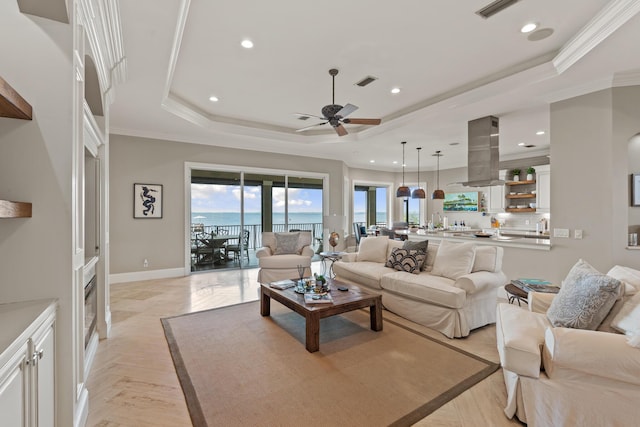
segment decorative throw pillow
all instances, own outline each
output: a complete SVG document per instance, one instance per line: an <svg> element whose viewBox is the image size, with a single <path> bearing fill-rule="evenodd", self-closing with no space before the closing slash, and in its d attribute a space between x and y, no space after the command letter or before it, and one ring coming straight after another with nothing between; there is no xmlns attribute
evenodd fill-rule
<svg viewBox="0 0 640 427"><path fill-rule="evenodd" d="M389 267L399 271L403 271L415 274L419 274L421 265L423 264L427 254L422 250L412 250L408 249L394 248L386 262L384 267Z"/></svg>
<svg viewBox="0 0 640 427"><path fill-rule="evenodd" d="M431 274L456 280L462 276L470 273L474 263L476 246L472 243L454 243L444 240L440 243Z"/></svg>
<svg viewBox="0 0 640 427"><path fill-rule="evenodd" d="M415 241L405 240L402 249L423 251L425 255L424 260L420 266L420 271L423 271L425 266L428 243L428 240L419 241Z"/></svg>
<svg viewBox="0 0 640 427"><path fill-rule="evenodd" d="M361 240L357 256L357 262L366 261L384 263L387 257L387 247L389 240L387 237L380 236L376 237L368 237Z"/></svg>
<svg viewBox="0 0 640 427"><path fill-rule="evenodd" d="M289 232L285 233L275 233L276 245L276 249L274 255L293 254L297 254L297 248L299 233L294 233Z"/></svg>
<svg viewBox="0 0 640 427"><path fill-rule="evenodd" d="M620 310L613 320L611 326L617 330L628 335L640 333L640 293L636 293L632 298L625 302Z"/></svg>
<svg viewBox="0 0 640 427"><path fill-rule="evenodd" d="M547 312L547 317L553 326L581 329L596 330L608 313L618 297L621 282L609 276L602 274L586 262L580 259L572 268L563 282L559 292L553 300Z"/></svg>

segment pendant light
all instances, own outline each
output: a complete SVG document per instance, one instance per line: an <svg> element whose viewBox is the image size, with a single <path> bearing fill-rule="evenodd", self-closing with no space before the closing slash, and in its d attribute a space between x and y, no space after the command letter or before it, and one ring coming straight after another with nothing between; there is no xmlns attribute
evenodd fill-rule
<svg viewBox="0 0 640 427"><path fill-rule="evenodd" d="M439 189L439 158L442 156L441 151L438 150L432 155L437 157L437 183L436 187L437 189L433 192L432 197L432 199L437 200L437 199L442 200L445 198L445 194L443 190Z"/></svg>
<svg viewBox="0 0 640 427"><path fill-rule="evenodd" d="M412 199L425 199L425 191L420 186L420 180L419 176L420 170L420 153L421 147L417 147L418 153L418 188L414 189L411 195Z"/></svg>
<svg viewBox="0 0 640 427"><path fill-rule="evenodd" d="M405 185L405 174L404 176L405 168L405 147L406 141L402 141L404 142L401 142L403 151L402 162L402 185L398 187L396 193L396 197L407 197L411 196L411 192L408 186Z"/></svg>

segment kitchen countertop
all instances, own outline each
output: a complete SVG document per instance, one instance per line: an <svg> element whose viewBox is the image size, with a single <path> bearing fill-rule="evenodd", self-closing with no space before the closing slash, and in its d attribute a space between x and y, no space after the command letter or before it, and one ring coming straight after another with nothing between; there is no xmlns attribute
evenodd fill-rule
<svg viewBox="0 0 640 427"><path fill-rule="evenodd" d="M481 231L479 230L457 231L447 230L449 231L434 231L420 230L416 231L402 230L398 230L394 233L398 235L404 235L408 236L409 240L422 240L426 239L439 240L466 241L472 241L477 244L519 248L539 250L550 250L551 246L550 240L547 235L542 238L526 237L528 232L524 231L519 234L516 230L508 231L501 231L500 236L482 237L477 237L473 234Z"/></svg>

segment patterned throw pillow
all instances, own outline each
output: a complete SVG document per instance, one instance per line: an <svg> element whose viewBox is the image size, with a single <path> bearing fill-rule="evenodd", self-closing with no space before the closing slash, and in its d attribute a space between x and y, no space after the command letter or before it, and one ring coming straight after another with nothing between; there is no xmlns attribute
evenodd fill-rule
<svg viewBox="0 0 640 427"><path fill-rule="evenodd" d="M403 271L415 274L419 274L421 266L426 258L426 253L421 250L413 250L397 248L394 248L385 264L385 267L393 268L399 271Z"/></svg>
<svg viewBox="0 0 640 427"><path fill-rule="evenodd" d="M559 292L553 300L547 312L547 317L553 326L581 329L596 330L611 309L619 294L621 282L609 276L602 274L586 262L580 259L572 268L563 282Z"/></svg>
<svg viewBox="0 0 640 427"><path fill-rule="evenodd" d="M285 233L275 233L276 245L276 249L274 255L293 254L298 254L297 249L299 233L294 233L289 232Z"/></svg>
<svg viewBox="0 0 640 427"><path fill-rule="evenodd" d="M420 266L420 270L423 271L426 263L426 256L428 244L428 240L419 241L415 241L405 240L402 249L415 250L420 250L424 252L425 254L425 259L421 265Z"/></svg>

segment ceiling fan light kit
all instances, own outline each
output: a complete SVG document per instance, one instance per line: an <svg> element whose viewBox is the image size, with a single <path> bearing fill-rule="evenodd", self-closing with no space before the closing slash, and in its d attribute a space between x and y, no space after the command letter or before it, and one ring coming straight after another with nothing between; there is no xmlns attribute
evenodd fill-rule
<svg viewBox="0 0 640 427"><path fill-rule="evenodd" d="M381 124L381 119L361 118L345 118L359 108L357 106L350 104L343 106L335 103L335 77L339 71L338 69L330 69L329 73L332 77L332 103L323 107L321 111L322 117L313 115L296 113L296 115L301 116L315 117L326 121L297 130L296 132L301 132L315 127L324 125L328 123L333 127L339 136L344 136L349 134L343 124L376 125Z"/></svg>
<svg viewBox="0 0 640 427"><path fill-rule="evenodd" d="M414 199L425 199L426 195L424 190L420 186L420 179L419 175L420 171L420 153L421 147L417 147L418 155L418 188L414 189L412 193L411 192L411 197Z"/></svg>
<svg viewBox="0 0 640 427"><path fill-rule="evenodd" d="M436 187L437 189L433 192L432 197L433 200L442 200L445 198L445 194L443 190L439 189L439 159L442 155L440 150L437 150L439 151L432 155L437 157L437 183Z"/></svg>
<svg viewBox="0 0 640 427"><path fill-rule="evenodd" d="M405 185L405 149L406 141L402 141L404 142L401 142L403 151L402 160L402 185L398 187L396 193L396 197L400 198L401 197L409 197L411 196L411 192L408 186Z"/></svg>

